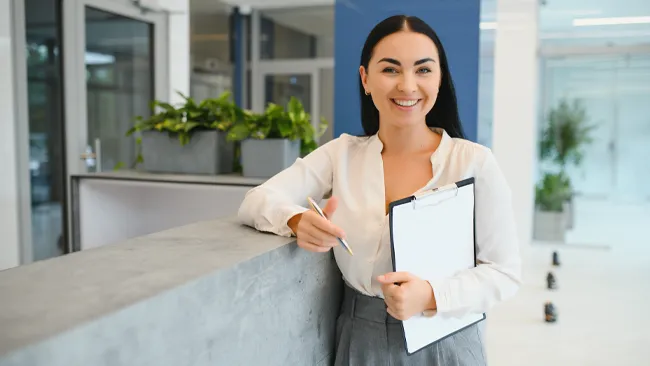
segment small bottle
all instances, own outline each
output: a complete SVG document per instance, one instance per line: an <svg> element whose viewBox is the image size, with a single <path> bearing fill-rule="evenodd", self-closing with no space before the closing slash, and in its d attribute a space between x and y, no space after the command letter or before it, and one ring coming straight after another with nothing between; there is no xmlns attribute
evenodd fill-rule
<svg viewBox="0 0 650 366"><path fill-rule="evenodd" d="M559 254L556 250L555 252L554 250L552 258L552 262L553 266L560 266Z"/></svg>

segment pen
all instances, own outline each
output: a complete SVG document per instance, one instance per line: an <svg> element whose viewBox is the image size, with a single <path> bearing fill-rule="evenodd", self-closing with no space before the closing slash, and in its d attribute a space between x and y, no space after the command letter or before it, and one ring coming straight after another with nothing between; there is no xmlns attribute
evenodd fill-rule
<svg viewBox="0 0 650 366"><path fill-rule="evenodd" d="M322 217L326 219L328 219L327 218L321 209L318 205L311 197L307 197L309 203L314 210ZM348 243L343 239L339 237L337 237L338 240L343 247L348 251L350 255L354 255Z"/></svg>

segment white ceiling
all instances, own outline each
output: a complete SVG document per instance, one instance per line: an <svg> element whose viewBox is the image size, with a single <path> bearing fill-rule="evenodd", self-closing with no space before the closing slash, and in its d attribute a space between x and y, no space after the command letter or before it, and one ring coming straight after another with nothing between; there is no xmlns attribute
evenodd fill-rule
<svg viewBox="0 0 650 366"><path fill-rule="evenodd" d="M572 22L576 18L592 18L634 16L650 16L650 0L538 0L546 4L541 5L539 16L540 37L544 42L568 44L582 43L587 44L625 44L650 43L650 24L601 26L595 27L575 27ZM263 15L272 19L281 24L306 33L332 39L334 31L334 0L191 0L191 12L211 13L228 11L231 6L244 5L263 9ZM496 22L496 8L497 0L481 0L481 22ZM484 33L494 32L489 30Z"/></svg>

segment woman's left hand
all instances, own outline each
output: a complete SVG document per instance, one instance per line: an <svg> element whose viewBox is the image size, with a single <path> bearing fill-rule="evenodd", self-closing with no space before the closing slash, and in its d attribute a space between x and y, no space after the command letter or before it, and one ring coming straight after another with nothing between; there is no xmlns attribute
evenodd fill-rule
<svg viewBox="0 0 650 366"><path fill-rule="evenodd" d="M388 309L387 310L390 315L399 320L406 320L413 316L426 310L436 310L434 293L429 283L407 272L392 272L378 277L377 279L382 285L382 289Z"/></svg>

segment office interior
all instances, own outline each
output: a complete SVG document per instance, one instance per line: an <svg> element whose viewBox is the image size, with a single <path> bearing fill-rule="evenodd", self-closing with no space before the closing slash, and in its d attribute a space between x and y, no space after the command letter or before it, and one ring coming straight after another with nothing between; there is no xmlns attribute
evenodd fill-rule
<svg viewBox="0 0 650 366"><path fill-rule="evenodd" d="M18 267L34 265L176 227L233 216L245 193L265 179L238 177L236 172L223 177L148 172L129 166L139 153L135 138L125 136L135 116L151 114L152 99L174 104L184 103L183 94L199 101L230 92L237 106L261 113L270 102L285 105L295 96L308 113L325 118L330 124L318 144L355 131L354 106L345 101L356 94L356 69L341 69L358 63L358 54L344 32L366 29L384 8L439 20L429 25L441 33L444 46L452 48L451 71L458 69L460 103L469 138L492 149L511 188L524 265L524 284L517 295L487 314L485 344L490 365L570 365L645 364L648 355L650 317L642 316L650 303L647 269L650 262L650 115L650 3L646 0L595 0L477 0L450 14L416 14L426 0L404 3L404 9L390 1L293 0L0 0L0 110L4 111L0 173L0 278ZM580 125L579 159L560 164L539 154L552 117L568 112L569 123ZM572 184L571 199L561 207L562 215L548 216L540 202L545 180L561 170ZM558 308L559 321L551 325L540 319L547 301ZM545 285L549 271L558 279L558 290L550 291ZM359 13L359 26L342 14L352 8ZM552 252L560 253L561 266L551 266Z"/></svg>

